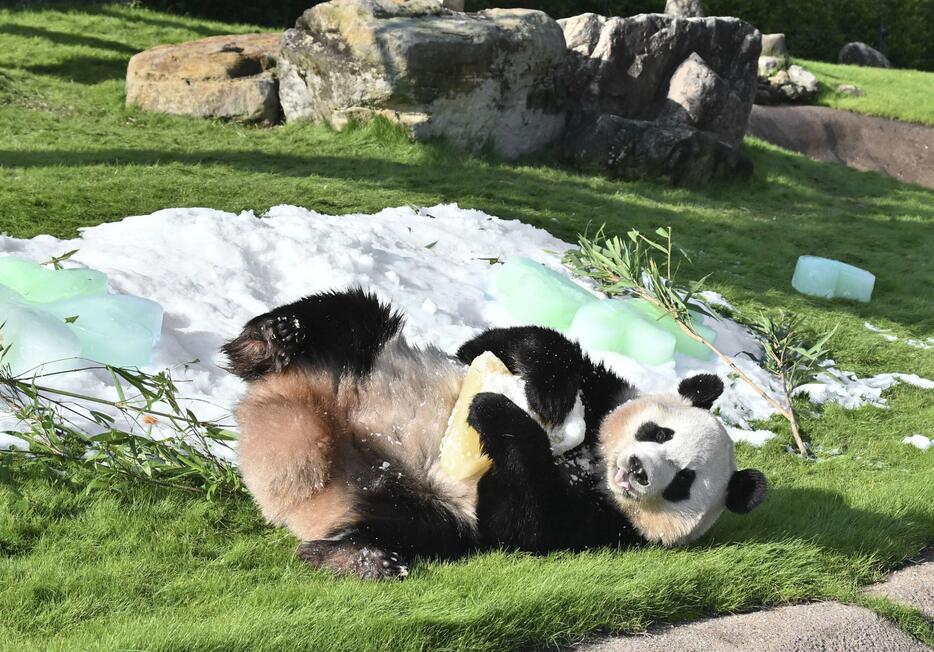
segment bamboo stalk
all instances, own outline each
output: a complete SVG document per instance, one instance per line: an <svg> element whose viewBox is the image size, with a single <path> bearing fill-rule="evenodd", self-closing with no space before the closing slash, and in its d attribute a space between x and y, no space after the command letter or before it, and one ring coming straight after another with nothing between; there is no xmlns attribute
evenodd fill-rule
<svg viewBox="0 0 934 652"><path fill-rule="evenodd" d="M667 305L656 296L645 288L637 284L632 289L640 298L663 310L670 315L682 330L693 340L703 344L709 349L758 395L770 404L782 416L789 422L794 440L801 456L808 457L808 452L801 435L799 423L791 403L791 397L788 391L787 378L782 374L777 374L782 382L782 389L788 405L784 405L779 401L770 395L735 364L732 359L721 351L712 343L700 336L685 322L681 319L677 311L671 306ZM619 275L607 273L606 279L618 284L624 280ZM670 257L668 270L670 270Z"/></svg>
<svg viewBox="0 0 934 652"><path fill-rule="evenodd" d="M173 420L187 420L178 414L172 414L149 409L118 401L111 401L64 390L27 383L13 379L0 378L0 382L20 391L27 391L33 389L38 392L50 393L102 405L113 407L120 410L130 410L138 413L164 417Z"/></svg>
<svg viewBox="0 0 934 652"><path fill-rule="evenodd" d="M790 423L793 437L802 457L808 457L808 452L804 442L801 436L798 421L793 409L790 409L788 415L788 419ZM790 404L791 398L787 388L787 382L784 376L782 376L783 390Z"/></svg>
<svg viewBox="0 0 934 652"><path fill-rule="evenodd" d="M692 339L707 346L717 357L727 365L762 398L775 408L781 415L790 421L793 421L793 411L788 409L764 390L734 363L731 358L722 352L714 345L697 334L654 296L641 290L637 292L641 298L664 310L670 314L681 329Z"/></svg>

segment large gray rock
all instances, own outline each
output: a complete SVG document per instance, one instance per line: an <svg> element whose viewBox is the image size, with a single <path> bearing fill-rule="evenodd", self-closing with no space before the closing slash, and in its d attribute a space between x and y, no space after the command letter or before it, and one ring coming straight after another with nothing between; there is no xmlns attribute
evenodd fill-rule
<svg viewBox="0 0 934 652"><path fill-rule="evenodd" d="M693 53L677 68L670 80L667 98L669 103L661 118L665 123L682 123L717 134L722 141L732 146L738 145L744 137L749 108L731 89L728 83L707 65L699 55Z"/></svg>
<svg viewBox="0 0 934 652"><path fill-rule="evenodd" d="M571 102L570 125L575 128L591 123L600 115L610 114L634 120L651 121L671 115L670 81L693 53L703 62L705 78L718 80L705 86L716 91L718 97L709 104L730 107L730 124L718 117L715 111L704 111L686 124L709 131L726 144L736 146L741 140L756 92L757 64L761 47L760 33L750 24L735 18L683 18L657 14L646 14L625 18L585 14L560 21L569 50L564 76ZM682 70L684 78L692 76L689 70ZM675 95L685 95L682 88L675 90Z"/></svg>
<svg viewBox="0 0 934 652"><path fill-rule="evenodd" d="M602 115L592 124L581 129L565 142L564 155L580 167L607 170L617 178L630 179L667 177L676 186L701 186L714 179L748 177L752 172L752 162L742 154L725 145L711 134L687 126L628 119L611 115Z"/></svg>
<svg viewBox="0 0 934 652"><path fill-rule="evenodd" d="M809 104L814 102L819 90L819 83L816 76L798 65L791 65L785 70L780 70L767 78L760 78L755 103L765 105L788 104Z"/></svg>
<svg viewBox="0 0 934 652"><path fill-rule="evenodd" d="M892 65L884 54L864 43L860 42L850 42L843 46L839 54L839 63L853 65L869 67L874 67L891 68Z"/></svg>
<svg viewBox="0 0 934 652"><path fill-rule="evenodd" d="M700 0L667 0L665 7L665 14L687 17L705 17L704 11Z"/></svg>
<svg viewBox="0 0 934 652"><path fill-rule="evenodd" d="M784 33L762 34L762 50L758 62L758 74L760 78L767 78L777 72L786 68L790 61L785 39Z"/></svg>
<svg viewBox="0 0 934 652"><path fill-rule="evenodd" d="M787 60L789 56L789 52L787 48L785 33L771 33L769 34L763 34L761 38L762 39L761 56L768 56L779 57Z"/></svg>
<svg viewBox="0 0 934 652"><path fill-rule="evenodd" d="M148 111L271 123L278 120L279 106L275 68L281 37L281 33L217 36L180 44L158 46L137 54L129 60L126 83L126 103Z"/></svg>
<svg viewBox="0 0 934 652"><path fill-rule="evenodd" d="M542 12L522 9L494 9L473 14L456 13L443 7L440 0L333 0L307 10L284 36L279 66L280 98L287 121L324 120L339 128L351 119L381 114L405 125L416 138L441 136L472 152L489 143L503 156L511 158L543 147L561 137L565 124L565 113L557 85L557 72L567 52L559 24Z"/></svg>

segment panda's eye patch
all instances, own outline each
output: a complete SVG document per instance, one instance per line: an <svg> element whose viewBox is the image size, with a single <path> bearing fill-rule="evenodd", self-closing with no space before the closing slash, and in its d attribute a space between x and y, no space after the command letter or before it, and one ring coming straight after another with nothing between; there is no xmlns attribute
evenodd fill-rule
<svg viewBox="0 0 934 652"><path fill-rule="evenodd" d="M640 426L635 435L635 440L641 442L654 442L660 444L668 441L673 438L674 432L672 429L662 427L653 422L649 421Z"/></svg>
<svg viewBox="0 0 934 652"><path fill-rule="evenodd" d="M690 469L681 469L674 477L662 494L663 498L671 502L677 502L689 498L690 494L690 489L696 476L695 471Z"/></svg>

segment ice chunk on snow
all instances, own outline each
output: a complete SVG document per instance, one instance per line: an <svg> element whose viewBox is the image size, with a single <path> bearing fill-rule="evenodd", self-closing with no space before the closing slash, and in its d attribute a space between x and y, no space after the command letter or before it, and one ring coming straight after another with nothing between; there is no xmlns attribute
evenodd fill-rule
<svg viewBox="0 0 934 652"><path fill-rule="evenodd" d="M11 373L15 376L42 371L47 373L76 369L79 364L77 358L82 350L79 339L68 327L64 321L38 308L8 303L0 305L0 342L4 348L1 364L10 367Z"/></svg>
<svg viewBox="0 0 934 652"><path fill-rule="evenodd" d="M603 351L619 353L645 364L658 365L670 361L674 353L676 342L675 336L647 319L627 302L612 299L592 302L581 307L568 330L568 335L577 340L587 351Z"/></svg>
<svg viewBox="0 0 934 652"><path fill-rule="evenodd" d="M68 326L77 336L81 344L81 358L116 366L142 366L149 363L153 349L160 338L163 314L162 308L158 303L144 298L127 295L114 294L80 297L55 302L42 306L51 314L63 320L69 320Z"/></svg>
<svg viewBox="0 0 934 652"><path fill-rule="evenodd" d="M15 291L31 302L44 303L70 297L100 294L105 293L107 288L107 276L101 272L85 268L52 270L45 268L33 261L15 256L0 257L0 283Z"/></svg>
<svg viewBox="0 0 934 652"><path fill-rule="evenodd" d="M596 301L597 297L564 276L528 258L521 256L511 256L495 272L495 294L514 318L526 323L560 329L568 328L580 308L589 302Z"/></svg>

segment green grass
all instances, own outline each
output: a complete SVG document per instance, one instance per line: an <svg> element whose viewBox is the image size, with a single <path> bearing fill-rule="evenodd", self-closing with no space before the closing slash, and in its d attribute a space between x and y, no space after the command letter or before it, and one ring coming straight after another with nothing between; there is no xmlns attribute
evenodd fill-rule
<svg viewBox="0 0 934 652"><path fill-rule="evenodd" d="M908 69L896 70L843 65L806 60L795 61L817 76L822 85L818 103L827 106L870 115L930 125L934 125L934 73ZM854 84L864 91L864 96L856 97L838 93L835 89L842 84Z"/></svg>
<svg viewBox="0 0 934 652"><path fill-rule="evenodd" d="M701 543L682 550L599 551L543 557L492 553L454 564L419 564L405 583L378 585L330 578L297 562L289 535L263 526L253 506L244 501L210 504L181 495L122 485L114 492L78 496L36 477L16 477L17 490L0 487L0 649L313 650L501 650L532 643L573 641L594 630L638 631L652 623L825 597L854 600L855 589L934 541L934 456L900 443L905 435L930 432L934 409L931 392L901 385L886 393L890 409L805 408L802 425L816 446L842 454L807 463L785 452L781 438L759 450L740 446L740 463L764 469L773 487L764 507L745 518L727 514ZM779 306L805 314L816 329L837 325L838 366L865 375L897 370L934 378L934 353L887 341L862 327L867 320L905 337L934 337L933 193L871 174L807 160L753 141L746 145L757 171L751 183L687 191L652 183L620 183L530 161L518 166L465 156L439 144L412 144L381 123L339 134L305 124L266 129L136 112L123 107L122 78L129 55L153 44L250 29L113 6L94 6L76 10L0 11L0 231L22 238L44 233L71 237L77 228L173 206L206 206L233 211L293 203L332 213L451 201L535 224L569 240L589 223L607 222L611 232L669 224L694 261L686 275L713 274L712 286L744 309ZM792 292L789 282L797 255L824 254L868 268L878 276L876 296L870 304L819 301ZM877 601L871 604L918 636L929 636L915 614ZM789 438L783 423L767 424Z"/></svg>

